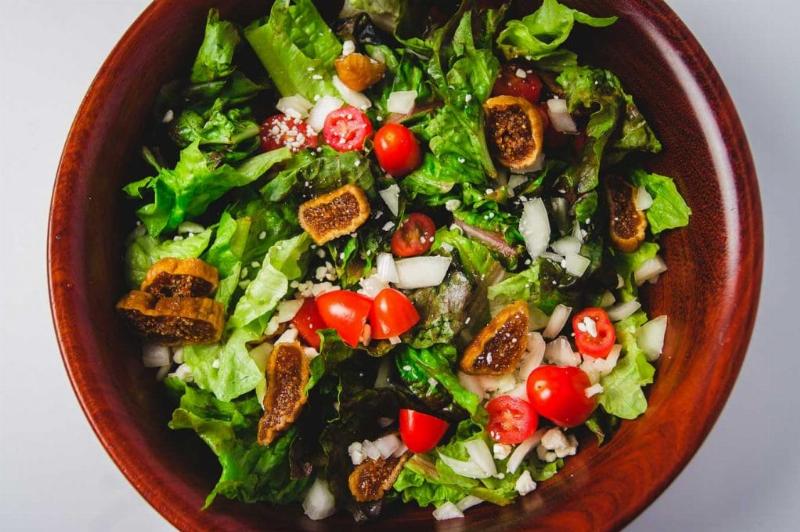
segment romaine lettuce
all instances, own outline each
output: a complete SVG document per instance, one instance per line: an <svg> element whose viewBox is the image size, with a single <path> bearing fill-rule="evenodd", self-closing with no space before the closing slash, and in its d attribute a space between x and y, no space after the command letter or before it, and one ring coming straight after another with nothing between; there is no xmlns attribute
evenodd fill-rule
<svg viewBox="0 0 800 532"><path fill-rule="evenodd" d="M125 259L126 275L129 285L133 288L138 288L144 279L149 268L158 260L169 257L181 259L199 257L208 247L213 232L210 228L200 233L192 234L178 240L168 239L161 241L147 234L140 234L138 230L132 235L127 247Z"/></svg>
<svg viewBox="0 0 800 532"><path fill-rule="evenodd" d="M208 14L206 23L204 39L193 64L190 80L194 83L202 83L214 81L230 76L235 69L233 58L235 50L240 41L239 32L235 25L229 22L220 20L218 10L212 8Z"/></svg>
<svg viewBox="0 0 800 532"><path fill-rule="evenodd" d="M656 235L666 230L687 226L692 212L681 195L678 191L672 178L654 173L649 173L643 170L636 170L631 174L631 179L636 186L644 187L653 198L653 203L646 212L651 232Z"/></svg>

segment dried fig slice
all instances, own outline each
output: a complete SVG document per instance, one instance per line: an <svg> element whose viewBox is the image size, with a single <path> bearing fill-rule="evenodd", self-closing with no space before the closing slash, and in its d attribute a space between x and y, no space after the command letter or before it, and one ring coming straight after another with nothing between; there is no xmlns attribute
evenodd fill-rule
<svg viewBox="0 0 800 532"><path fill-rule="evenodd" d="M621 251L629 253L636 251L644 240L647 226L647 220L644 212L638 209L635 202L637 191L635 187L619 176L612 176L606 179L606 190L609 208L609 227L612 244Z"/></svg>
<svg viewBox="0 0 800 532"><path fill-rule="evenodd" d="M511 170L522 172L535 166L543 148L544 130L542 116L539 110L524 98L504 95L491 98L484 103L486 130L487 140L499 162Z"/></svg>
<svg viewBox="0 0 800 532"><path fill-rule="evenodd" d="M310 200L302 204L299 209L299 221L301 226L312 238L317 245L321 245L341 236L352 233L368 219L370 212L369 203L362 189L355 185L349 184L333 191Z"/></svg>
<svg viewBox="0 0 800 532"><path fill-rule="evenodd" d="M141 286L141 291L149 292L159 297L210 297L218 287L219 277L217 269L197 258L183 259L169 257L160 260L151 266Z"/></svg>
<svg viewBox="0 0 800 532"><path fill-rule="evenodd" d="M529 313L527 305L524 301L517 301L505 307L479 332L466 349L460 363L461 369L466 373L476 375L503 375L514 371L526 349L529 319Z"/></svg>
<svg viewBox="0 0 800 532"><path fill-rule="evenodd" d="M307 400L305 389L309 379L309 362L303 351L302 346L297 342L276 344L270 354L267 366L267 390L264 399L264 413L259 422L257 440L260 445L269 445L281 431L285 429L296 419Z"/></svg>
<svg viewBox="0 0 800 532"><path fill-rule="evenodd" d="M411 453L406 452L399 457L391 456L387 458L367 459L357 466L348 478L348 485L351 493L357 502L364 502L380 500L388 489L392 487L404 465Z"/></svg>

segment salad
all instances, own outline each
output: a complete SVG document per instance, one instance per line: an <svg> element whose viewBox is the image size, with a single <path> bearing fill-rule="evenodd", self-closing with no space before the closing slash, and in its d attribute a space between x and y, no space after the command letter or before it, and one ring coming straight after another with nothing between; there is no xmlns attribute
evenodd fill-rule
<svg viewBox="0 0 800 532"><path fill-rule="evenodd" d="M550 0L531 13L498 2L385 0L346 0L340 14L325 18L310 0L277 0L266 16L242 27L210 11L203 40L186 77L163 86L143 153L152 171L124 188L139 217L126 245L125 267L130 289L116 309L143 339L143 360L176 400L169 428L196 432L218 457L223 472L204 503L207 508L220 496L249 503L301 504L309 519L322 519L345 509L358 521L378 516L387 506L404 502L432 508L435 519L461 518L467 508L480 504L508 505L557 473L581 442L602 444L622 421L636 419L648 409L644 388L653 381L667 326L667 316L647 316L639 299L640 288L667 272L658 241L663 232L688 225L691 212L671 178L645 170L646 158L663 147L634 100L613 72L581 63L566 41L576 24L613 32L614 17L596 17Z"/></svg>

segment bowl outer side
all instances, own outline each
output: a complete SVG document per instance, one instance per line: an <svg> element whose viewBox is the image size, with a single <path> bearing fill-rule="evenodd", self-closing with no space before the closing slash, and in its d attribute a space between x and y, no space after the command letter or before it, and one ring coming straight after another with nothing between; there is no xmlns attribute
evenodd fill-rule
<svg viewBox="0 0 800 532"><path fill-rule="evenodd" d="M735 381L752 330L761 278L763 236L760 205L755 172L744 132L728 93L705 53L673 12L660 1L617 0L600 10L593 1L573 2L591 13L617 12L623 16L616 31L602 30L603 47L592 46L593 33L582 35L577 49L587 48L587 56L619 73L663 139L667 151L648 165L676 178L694 213L691 228L668 235L663 241L670 273L646 295L653 314L670 312L670 329L656 384L649 393L650 408L642 420L625 423L609 444L598 451L592 444L568 462L565 471L513 506L499 509L485 505L471 511L463 522L439 525L446 528L615 529L630 521L668 485L696 451L716 419ZM152 101L160 84L185 67L197 42L206 10L213 5L246 20L263 10L256 1L159 1L151 5L128 31L103 65L79 110L60 163L52 201L48 251L51 304L60 347L73 387L96 434L127 478L160 513L181 529L326 529L350 526L346 515L319 524L306 521L297 507L279 509L221 501L209 512L198 511L213 482L213 470L203 466L209 455L191 456L175 443L183 440L165 428L167 416L150 373L141 368L137 351L110 309L124 284L115 272L120 272L126 207L118 191L135 156ZM430 526L430 511L408 511L380 523L381 529ZM680 94L664 97L659 82Z"/></svg>

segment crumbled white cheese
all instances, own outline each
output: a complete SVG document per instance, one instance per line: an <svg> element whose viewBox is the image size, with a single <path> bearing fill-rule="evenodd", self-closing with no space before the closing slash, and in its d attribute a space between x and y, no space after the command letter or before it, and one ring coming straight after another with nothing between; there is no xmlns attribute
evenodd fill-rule
<svg viewBox="0 0 800 532"><path fill-rule="evenodd" d="M537 486L536 482L533 480L529 471L525 470L520 476L517 480L515 484L515 488L520 495L523 496L535 490Z"/></svg>
<svg viewBox="0 0 800 532"><path fill-rule="evenodd" d="M578 443L576 438L572 435L566 436L560 428L551 428L542 437L541 441L536 450L538 457L542 460L549 462L555 461L558 458L562 458L576 454Z"/></svg>
<svg viewBox="0 0 800 532"><path fill-rule="evenodd" d="M348 446L348 453L351 459L352 464L356 466L361 464L366 457L363 447L362 443L357 441L352 443Z"/></svg>
<svg viewBox="0 0 800 532"><path fill-rule="evenodd" d="M527 78L527 74L524 69L518 68L517 68L515 73L516 77L523 79L525 79Z"/></svg>
<svg viewBox="0 0 800 532"><path fill-rule="evenodd" d="M597 383L585 389L585 394L588 399L596 395L600 394L605 390L601 384Z"/></svg>
<svg viewBox="0 0 800 532"><path fill-rule="evenodd" d="M456 211L461 205L461 201L457 199L450 199L446 201L444 205L446 210L452 212Z"/></svg>
<svg viewBox="0 0 800 532"><path fill-rule="evenodd" d="M495 443L493 446L493 455L496 460L503 460L508 457L511 453L513 448L510 444Z"/></svg>
<svg viewBox="0 0 800 532"><path fill-rule="evenodd" d="M342 51L342 56L347 56L355 52L356 48L354 42L351 40L347 40L343 42Z"/></svg>

